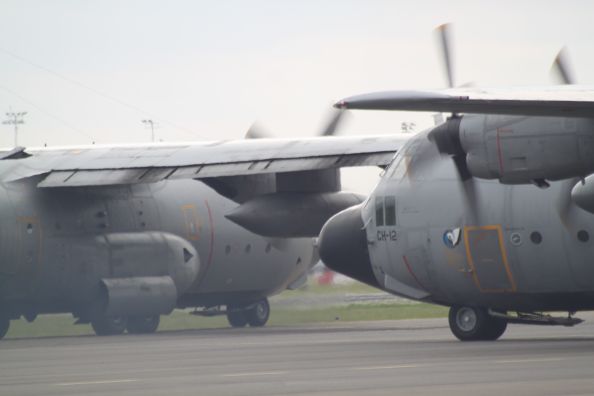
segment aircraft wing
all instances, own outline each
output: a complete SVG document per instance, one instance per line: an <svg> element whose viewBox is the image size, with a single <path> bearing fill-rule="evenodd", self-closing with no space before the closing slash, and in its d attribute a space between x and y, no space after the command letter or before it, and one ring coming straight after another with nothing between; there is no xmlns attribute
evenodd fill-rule
<svg viewBox="0 0 594 396"><path fill-rule="evenodd" d="M302 139L269 139L222 141L167 145L112 146L108 147L91 146L75 148L27 150L28 157L14 160L22 164L3 178L4 182L15 181L34 176L42 177L38 187L78 187L157 182L161 180L193 179L317 170L353 166L386 166L395 153L408 138L391 135L358 137L322 137Z"/></svg>
<svg viewBox="0 0 594 396"><path fill-rule="evenodd" d="M564 86L541 89L511 89L507 90L469 89L459 89L440 91L393 91L381 92L359 95L344 99L335 104L335 107L351 109L391 110L492 114L531 116L593 117L594 117L594 87Z"/></svg>

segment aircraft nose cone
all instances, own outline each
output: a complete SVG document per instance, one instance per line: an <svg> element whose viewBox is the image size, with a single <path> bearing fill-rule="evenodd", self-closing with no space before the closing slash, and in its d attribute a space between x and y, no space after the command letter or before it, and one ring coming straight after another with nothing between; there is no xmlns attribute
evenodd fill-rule
<svg viewBox="0 0 594 396"><path fill-rule="evenodd" d="M594 176L589 176L582 182L578 182L573 188L571 192L571 197L574 203L579 207L591 213L594 213Z"/></svg>
<svg viewBox="0 0 594 396"><path fill-rule="evenodd" d="M359 205L347 209L337 214L328 220L322 229L319 238L319 251L320 257L326 266L335 271L375 287L381 288L372 270L367 243L367 238L366 233L361 215L361 206Z"/></svg>

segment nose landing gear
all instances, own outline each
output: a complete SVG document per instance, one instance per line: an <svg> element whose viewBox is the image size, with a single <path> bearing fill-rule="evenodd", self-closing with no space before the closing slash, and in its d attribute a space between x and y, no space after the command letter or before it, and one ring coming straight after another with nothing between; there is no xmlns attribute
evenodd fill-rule
<svg viewBox="0 0 594 396"><path fill-rule="evenodd" d="M497 339L505 332L507 325L507 321L502 318L491 316L487 309L483 308L463 306L451 306L449 313L449 324L452 332L460 341L492 341Z"/></svg>

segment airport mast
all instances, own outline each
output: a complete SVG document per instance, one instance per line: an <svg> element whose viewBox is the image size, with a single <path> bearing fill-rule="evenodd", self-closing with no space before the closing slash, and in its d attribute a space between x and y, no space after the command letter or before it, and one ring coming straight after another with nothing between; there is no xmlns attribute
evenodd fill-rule
<svg viewBox="0 0 594 396"><path fill-rule="evenodd" d="M27 113L26 111L20 112L16 112L10 111L6 113L7 119L2 124L9 125L14 125L14 147L18 147L18 125L24 124L24 117Z"/></svg>

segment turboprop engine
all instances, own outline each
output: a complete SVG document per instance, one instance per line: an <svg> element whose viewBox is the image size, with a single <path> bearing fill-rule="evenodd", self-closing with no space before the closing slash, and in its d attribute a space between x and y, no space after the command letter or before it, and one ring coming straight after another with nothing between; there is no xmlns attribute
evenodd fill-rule
<svg viewBox="0 0 594 396"><path fill-rule="evenodd" d="M95 237L87 243L75 243L78 257L90 257L109 269L109 273L101 277L99 289L100 305L93 308L108 316L129 315L157 315L169 313L175 308L178 296L190 287L199 273L200 263L196 249L186 240L173 234L158 232L145 232L141 233L114 233Z"/></svg>
<svg viewBox="0 0 594 396"><path fill-rule="evenodd" d="M259 196L244 203L226 215L228 219L245 228L259 235L276 238L285 238L317 236L328 218L342 210L358 204L364 200L363 196L357 194L344 192L307 193L295 192L283 192Z"/></svg>
<svg viewBox="0 0 594 396"><path fill-rule="evenodd" d="M436 144L440 152L454 156L462 176L489 179L497 179L504 184L526 184L533 183L542 186L547 182L575 177L584 177L594 171L594 121L583 118L544 117L531 117L488 115L466 115L453 117L431 131L429 136Z"/></svg>

